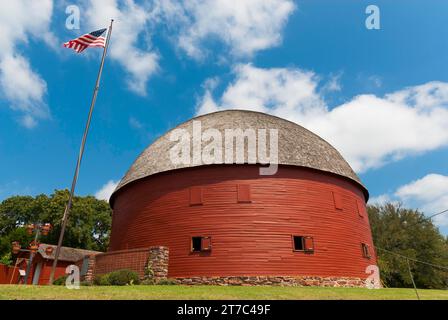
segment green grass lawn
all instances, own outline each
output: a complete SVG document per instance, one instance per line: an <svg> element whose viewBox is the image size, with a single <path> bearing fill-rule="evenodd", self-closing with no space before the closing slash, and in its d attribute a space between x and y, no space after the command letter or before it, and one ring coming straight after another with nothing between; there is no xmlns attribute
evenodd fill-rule
<svg viewBox="0 0 448 320"><path fill-rule="evenodd" d="M363 299L417 299L413 289L384 289L342 288L298 287L280 287L266 286L250 287L228 286L182 286L178 285L166 286L132 286L116 287L112 286L104 287L82 287L78 290L70 290L62 286L32 286L0 285L0 299L66 299L97 300L130 299L134 300L145 299L233 299L237 300L246 299L250 300L259 299ZM421 299L439 299L448 300L448 290L418 290Z"/></svg>

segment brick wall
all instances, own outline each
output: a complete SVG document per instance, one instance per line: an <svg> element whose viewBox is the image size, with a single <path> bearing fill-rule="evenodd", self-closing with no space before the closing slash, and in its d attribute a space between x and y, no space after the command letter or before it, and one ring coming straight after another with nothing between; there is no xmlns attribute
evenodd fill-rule
<svg viewBox="0 0 448 320"><path fill-rule="evenodd" d="M145 270L149 262L154 272L154 277L161 279L162 278L166 278L168 271L168 249L164 247L152 247L150 248L142 248L127 250L122 250L109 252L96 255L94 263L92 263L95 276L122 269L129 269L138 273L141 279L145 278Z"/></svg>

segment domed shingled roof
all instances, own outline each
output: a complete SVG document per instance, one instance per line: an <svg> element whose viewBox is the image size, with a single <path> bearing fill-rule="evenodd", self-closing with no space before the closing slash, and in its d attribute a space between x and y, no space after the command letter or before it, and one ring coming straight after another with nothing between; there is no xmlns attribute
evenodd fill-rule
<svg viewBox="0 0 448 320"><path fill-rule="evenodd" d="M266 129L269 137L269 129L278 129L278 165L284 165L305 167L331 173L345 177L353 181L360 186L367 198L368 194L366 189L350 166L336 149L327 142L315 134L299 125L290 121L264 113L244 110L226 110L202 115L189 120L179 125L160 137L142 152L119 183L113 194L123 187L137 180L159 173L177 169L200 166L206 164L174 164L170 159L170 149L179 142L170 140L170 133L176 129L186 129L192 138L193 121L200 121L202 132L210 128L218 129L224 138L224 129ZM223 138L223 160L225 152L225 144ZM269 154L269 140L267 146L267 154ZM203 147L210 142L203 142ZM247 149L247 141L244 148Z"/></svg>

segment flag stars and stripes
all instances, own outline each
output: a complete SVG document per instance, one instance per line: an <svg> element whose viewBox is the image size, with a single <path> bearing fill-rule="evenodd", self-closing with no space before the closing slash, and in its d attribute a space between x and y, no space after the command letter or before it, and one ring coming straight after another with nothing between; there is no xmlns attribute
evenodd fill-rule
<svg viewBox="0 0 448 320"><path fill-rule="evenodd" d="M108 28L102 28L104 29L97 30L87 34L85 34L75 39L69 41L63 44L64 47L73 49L78 53L80 53L89 47L105 47L105 37L102 36Z"/></svg>

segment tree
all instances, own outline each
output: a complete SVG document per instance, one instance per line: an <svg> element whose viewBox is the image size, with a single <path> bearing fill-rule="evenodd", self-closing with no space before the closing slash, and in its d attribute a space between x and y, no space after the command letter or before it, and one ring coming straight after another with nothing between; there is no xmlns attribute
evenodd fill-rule
<svg viewBox="0 0 448 320"><path fill-rule="evenodd" d="M378 257L378 264L383 282L389 287L412 287L412 282L408 269L407 259L391 253L392 252L418 260L437 265L448 266L448 239L441 235L437 227L420 212L416 210L407 209L398 204L387 203L381 206L368 206L369 219L371 226L373 239ZM422 288L448 288L448 270L445 270L409 260L411 268L417 287Z"/></svg>
<svg viewBox="0 0 448 320"><path fill-rule="evenodd" d="M24 226L36 222L51 223L54 227L51 231L48 236L42 238L41 241L50 244L57 244L60 231L63 214L68 200L69 194L69 190L55 190L55 192L49 196L43 194L35 197L27 196L15 196L7 199L0 203L0 257L4 255L11 250L11 241L19 241L23 246L32 241L32 237L26 234ZM111 209L106 201L96 199L92 196L86 196L84 197L75 197L73 202L63 243L64 246L101 251L106 251L108 246L111 223Z"/></svg>

